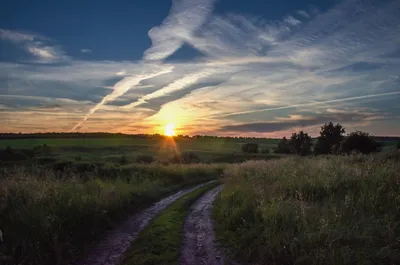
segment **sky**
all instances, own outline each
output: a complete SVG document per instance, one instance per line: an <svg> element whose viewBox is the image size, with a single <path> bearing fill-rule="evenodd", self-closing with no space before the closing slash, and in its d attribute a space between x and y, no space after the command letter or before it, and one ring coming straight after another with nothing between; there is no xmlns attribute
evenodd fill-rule
<svg viewBox="0 0 400 265"><path fill-rule="evenodd" d="M359 130L382 136L400 136L400 0L278 0L196 0L42 1L2 0L0 12L0 132L86 132L161 133L166 124L174 124L177 134L200 134L228 136L283 137L301 129L315 137L324 123L333 122L342 124L348 132Z"/></svg>

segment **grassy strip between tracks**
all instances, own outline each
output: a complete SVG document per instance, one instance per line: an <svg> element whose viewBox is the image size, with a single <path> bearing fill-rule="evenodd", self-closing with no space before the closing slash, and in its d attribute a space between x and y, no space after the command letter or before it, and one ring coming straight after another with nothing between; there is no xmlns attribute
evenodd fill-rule
<svg viewBox="0 0 400 265"><path fill-rule="evenodd" d="M138 265L157 264L161 265L172 264L178 264L180 252L180 248L183 235L183 229L185 218L192 203L193 203L205 193L220 184L217 182L213 182L198 189L184 196L175 202L156 218L153 221L138 237L125 254L122 265Z"/></svg>

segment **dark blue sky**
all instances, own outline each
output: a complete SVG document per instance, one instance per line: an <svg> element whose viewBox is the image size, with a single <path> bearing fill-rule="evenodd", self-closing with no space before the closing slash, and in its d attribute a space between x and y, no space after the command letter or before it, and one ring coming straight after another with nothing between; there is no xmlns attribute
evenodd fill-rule
<svg viewBox="0 0 400 265"><path fill-rule="evenodd" d="M109 130L105 125L114 124L114 130L128 132L137 130L153 131L167 122L175 122L182 132L195 133L240 134L279 136L299 128L307 128L314 134L321 122L337 121L346 124L351 128L369 130L376 134L399 134L399 109L395 103L400 93L398 68L400 64L399 46L400 40L400 2L395 0L301 0L268 1L264 0L178 0L173 3L168 0L102 1L36 1L8 0L2 2L0 14L0 108L7 123L6 131L21 131L42 130L43 126L34 126L45 120L55 120L61 124L55 129L50 122L47 130ZM35 115L31 122L21 123L21 119ZM253 124L263 124L256 131Z"/></svg>

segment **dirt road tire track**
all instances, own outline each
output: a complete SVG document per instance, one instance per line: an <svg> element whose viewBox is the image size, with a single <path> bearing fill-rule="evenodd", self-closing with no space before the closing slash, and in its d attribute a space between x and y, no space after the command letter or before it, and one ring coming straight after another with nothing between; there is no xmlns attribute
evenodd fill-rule
<svg viewBox="0 0 400 265"><path fill-rule="evenodd" d="M181 253L180 265L224 265L224 260L220 251L216 246L212 222L212 204L223 187L219 186L207 192L191 206L191 210L185 221L184 230L184 236Z"/></svg>
<svg viewBox="0 0 400 265"><path fill-rule="evenodd" d="M78 265L118 265L120 262L124 252L128 249L131 244L145 227L156 215L168 207L172 203L183 196L213 181L201 184L194 187L180 191L159 201L149 208L145 209L138 213L130 217L123 223L113 230L109 231L102 241L98 243L95 247L84 260L78 263Z"/></svg>

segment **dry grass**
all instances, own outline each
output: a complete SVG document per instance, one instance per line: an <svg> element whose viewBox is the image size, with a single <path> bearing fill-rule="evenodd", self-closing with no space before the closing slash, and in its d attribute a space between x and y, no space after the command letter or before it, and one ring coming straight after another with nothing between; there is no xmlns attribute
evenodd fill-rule
<svg viewBox="0 0 400 265"><path fill-rule="evenodd" d="M3 232L4 241L0 248L0 264L69 264L83 255L92 242L104 233L105 229L113 227L120 220L129 213L133 213L170 193L185 187L216 178L222 172L222 167L217 165L186 165L164 166L156 164L152 165L129 165L119 168L115 168L102 172L102 178L96 177L96 172L76 173L69 171L57 172L39 167L27 168L21 167L11 168L0 168L0 228Z"/></svg>
<svg viewBox="0 0 400 265"><path fill-rule="evenodd" d="M255 264L400 264L400 173L399 153L373 156L356 155L344 157L295 158L263 162L259 161L248 162L228 168L224 174L225 189L217 200L214 212L219 236L226 244L232 248L238 259Z"/></svg>

